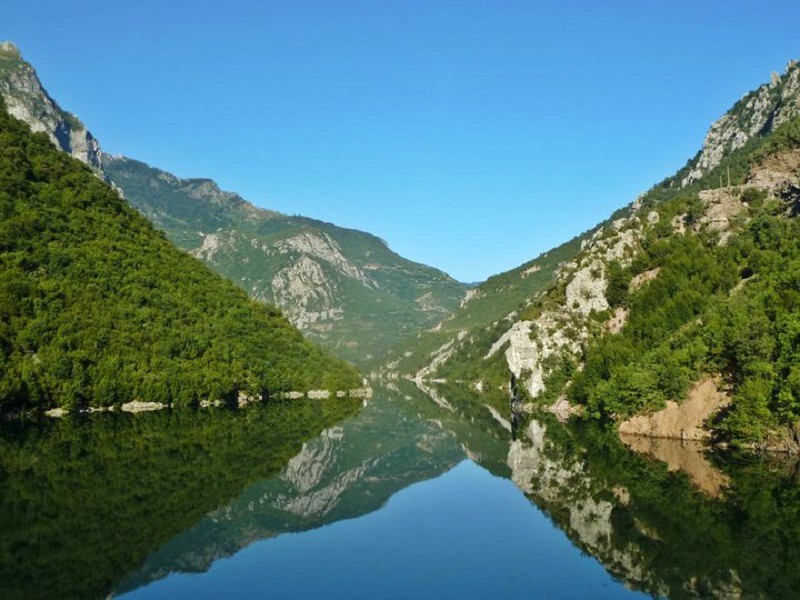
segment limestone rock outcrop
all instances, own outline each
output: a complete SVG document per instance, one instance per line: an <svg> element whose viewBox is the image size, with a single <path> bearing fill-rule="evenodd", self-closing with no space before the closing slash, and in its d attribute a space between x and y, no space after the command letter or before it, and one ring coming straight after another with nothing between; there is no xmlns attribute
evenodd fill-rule
<svg viewBox="0 0 800 600"><path fill-rule="evenodd" d="M34 69L24 61L17 47L12 42L2 42L0 46L0 72L5 72L8 77L0 77L0 92L11 115L29 124L33 132L44 132L56 146L100 172L103 154L98 142L79 120L73 115L63 110L49 95L43 87Z"/></svg>

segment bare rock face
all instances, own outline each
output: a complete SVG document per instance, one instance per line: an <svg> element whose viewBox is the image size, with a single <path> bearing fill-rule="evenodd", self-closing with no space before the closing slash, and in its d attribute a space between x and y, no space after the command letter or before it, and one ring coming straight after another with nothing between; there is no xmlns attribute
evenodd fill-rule
<svg viewBox="0 0 800 600"><path fill-rule="evenodd" d="M124 412L134 413L160 410L166 407L164 403L155 402L131 401L121 405L120 409Z"/></svg>
<svg viewBox="0 0 800 600"><path fill-rule="evenodd" d="M338 244L326 234L318 232L304 232L283 240L275 244L276 250L284 255L294 252L312 256L327 262L343 275L361 282L364 286L374 288L378 287L374 280L365 274L345 256Z"/></svg>
<svg viewBox="0 0 800 600"><path fill-rule="evenodd" d="M337 243L329 236L320 232L302 232L279 241L271 247L262 248L264 252L290 256L292 260L290 265L280 270L272 277L271 284L274 301L284 309L289 319L297 326L302 329L315 322L341 320L345 314L335 279L329 271L348 279L356 281L368 289L379 289L378 284L347 258Z"/></svg>
<svg viewBox="0 0 800 600"><path fill-rule="evenodd" d="M550 372L551 358L565 355L576 356L589 335L593 313L602 313L610 308L606 294L608 283L606 271L609 262L616 261L623 265L628 265L636 254L644 223L637 215L618 219L605 228L601 228L590 238L583 242L578 256L571 262L561 265L556 274L557 283L564 286L564 298L559 307L548 309L532 321L517 321L494 343L485 357L489 358L504 348L509 370L524 383L529 394L536 399L545 389L545 381ZM615 313L616 322L605 326L612 331L621 329L625 321L623 314Z"/></svg>
<svg viewBox="0 0 800 600"><path fill-rule="evenodd" d="M57 147L90 166L97 171L101 172L102 152L99 143L75 116L63 110L45 91L34 69L22 59L20 52L11 42L2 42L0 47L0 92L11 115L27 123L34 132L44 132Z"/></svg>
<svg viewBox="0 0 800 600"><path fill-rule="evenodd" d="M494 343L485 358L489 358L507 345L505 356L510 371L519 379L523 381L529 394L535 398L545 389L544 381L549 372L546 366L548 357L565 352L572 354L578 353L585 332L571 326L572 322L565 314L557 312L546 312L534 321L519 321L514 323L509 330Z"/></svg>
<svg viewBox="0 0 800 600"><path fill-rule="evenodd" d="M731 111L727 113L712 125L706 137L699 158L691 171L681 182L685 186L698 179L719 165L729 153L742 147L751 139L772 130L800 113L800 69L797 64L790 64L782 77L773 77L771 82L744 96Z"/></svg>
<svg viewBox="0 0 800 600"><path fill-rule="evenodd" d="M190 252L191 256L210 262L214 262L215 256L220 250L233 249L232 241L216 233L211 233L203 236L203 241L200 247Z"/></svg>
<svg viewBox="0 0 800 600"><path fill-rule="evenodd" d="M669 401L666 408L649 415L637 415L621 423L619 427L620 434L696 441L709 439L711 433L704 425L707 420L730 403L730 396L719 389L717 380L705 378L695 384L684 401L680 404Z"/></svg>
<svg viewBox="0 0 800 600"><path fill-rule="evenodd" d="M609 306L605 296L607 285L603 263L596 261L591 264L577 271L567 285L566 290L566 308L579 312L582 316L587 316L593 311L600 312L606 310Z"/></svg>
<svg viewBox="0 0 800 600"><path fill-rule="evenodd" d="M301 329L308 324L321 320L341 318L342 310L335 296L335 291L330 284L323 269L319 263L307 255L303 255L294 262L274 275L271 284L275 300L285 311L289 319Z"/></svg>
<svg viewBox="0 0 800 600"><path fill-rule="evenodd" d="M242 247L247 246L267 260L280 257L286 265L273 273L270 279L266 280L266 291L256 286L251 292L257 299L278 304L292 323L302 330L315 323L343 320L345 310L343 305L340 284L343 280L355 281L366 288L375 290L380 287L374 280L345 255L340 246L329 236L321 232L303 231L273 243L267 243L256 238L248 239L231 228L211 233L203 234L202 243L197 249L191 250L190 254L213 265L218 266L238 255ZM198 192L204 199L216 194L222 203L229 201L228 193L220 191L211 181L209 186L200 186Z"/></svg>
<svg viewBox="0 0 800 600"><path fill-rule="evenodd" d="M773 195L781 197L788 189L793 188L800 177L800 150L795 149L770 156L752 169L745 183L745 187L753 187L764 190Z"/></svg>
<svg viewBox="0 0 800 600"><path fill-rule="evenodd" d="M699 198L704 204L705 210L697 225L706 227L710 231L720 232L722 244L728 239L733 221L737 215L744 211L746 207L740 200L733 190L724 188L699 191Z"/></svg>

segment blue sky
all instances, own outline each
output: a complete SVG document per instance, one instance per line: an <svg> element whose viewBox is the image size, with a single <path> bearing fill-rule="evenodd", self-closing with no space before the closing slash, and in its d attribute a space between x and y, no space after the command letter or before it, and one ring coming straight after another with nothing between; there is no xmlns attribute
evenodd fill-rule
<svg viewBox="0 0 800 600"><path fill-rule="evenodd" d="M745 92L765 82L791 58L800 58L800 2L467 2L202 1L50 2L32 0L4 6L0 38L16 42L58 102L84 120L108 152L125 154L186 177L207 176L258 205L292 214L301 214L376 233L404 256L441 268L460 280L475 281L513 267L587 229L681 166L699 149L708 126Z"/></svg>

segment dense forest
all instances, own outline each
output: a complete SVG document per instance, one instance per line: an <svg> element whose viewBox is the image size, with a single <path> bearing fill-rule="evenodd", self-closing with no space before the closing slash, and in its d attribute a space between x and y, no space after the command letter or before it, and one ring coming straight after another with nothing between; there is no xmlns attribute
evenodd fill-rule
<svg viewBox="0 0 800 600"><path fill-rule="evenodd" d="M207 399L233 399L239 391L259 397L286 390L343 389L360 386L357 370L312 345L274 308L248 299L245 293L172 245L89 168L55 149L44 134L32 134L26 125L9 116L0 103L0 410L113 405L133 399L187 405Z"/></svg>
<svg viewBox="0 0 800 600"><path fill-rule="evenodd" d="M123 191L126 201L150 220L175 245L203 260L211 269L234 282L254 298L281 306L285 315L311 339L366 371L385 361L387 351L435 324L458 306L465 293L465 287L437 269L410 261L393 252L386 243L372 234L297 215L289 216L254 206L235 194L221 190L209 179L183 179L131 158L103 156L103 174ZM295 285L285 286L290 279Z"/></svg>

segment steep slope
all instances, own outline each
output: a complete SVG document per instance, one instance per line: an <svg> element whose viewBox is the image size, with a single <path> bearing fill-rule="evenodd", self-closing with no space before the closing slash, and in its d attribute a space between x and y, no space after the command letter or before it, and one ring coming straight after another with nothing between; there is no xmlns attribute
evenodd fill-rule
<svg viewBox="0 0 800 600"><path fill-rule="evenodd" d="M121 157L104 157L104 172L123 192L127 200L162 229L173 242L238 284L255 299L279 305L291 321L309 336L330 348L339 355L361 366L373 365L398 340L434 324L457 306L465 292L465 287L440 271L405 259L390 250L382 240L366 233L299 216L289 216L255 207L234 194L221 191L213 181L200 179L181 179L137 161Z"/></svg>
<svg viewBox="0 0 800 600"><path fill-rule="evenodd" d="M29 124L33 132L44 132L56 146L95 169L100 170L101 149L98 142L87 130L78 118L62 109L45 91L33 67L23 60L18 49L11 42L1 42L0 47L0 94L4 98L8 112L13 116Z"/></svg>
<svg viewBox="0 0 800 600"><path fill-rule="evenodd" d="M469 348L481 348L501 334L522 310L548 289L560 264L570 259L580 250L581 242L588 234L584 234L510 271L491 277L485 282L468 291L458 308L430 329L419 334L391 351L381 373L390 377L428 378L436 366L448 363L451 367L456 365L448 360L454 351L469 352ZM506 382L505 366L498 362L493 369L497 382ZM464 377L455 377L470 380L475 378L469 373ZM463 360L458 363L466 366Z"/></svg>
<svg viewBox="0 0 800 600"><path fill-rule="evenodd" d="M294 325L342 357L363 367L381 362L388 349L404 338L432 326L458 306L467 288L436 269L407 260L392 252L382 240L369 234L302 217L289 216L253 206L234 193L224 192L210 179L182 179L133 159L105 154L77 118L61 109L47 94L31 66L23 60L13 44L0 45L0 90L14 115L28 122L35 131L44 131L63 150L85 162L119 189L126 199L181 248L207 263L212 269L241 286L254 299L279 305Z"/></svg>
<svg viewBox="0 0 800 600"><path fill-rule="evenodd" d="M800 182L800 67L791 62L785 74L748 95L712 127L703 150L673 177L662 182L581 241L580 251L559 266L548 289L487 337L466 333L422 372L422 376L479 379L497 384L499 378L522 383L516 391L540 403L567 410L566 399L583 406L589 416L615 421L632 414L659 409L669 400L683 400L693 379L721 375L734 400L715 426L716 434L732 442L790 446L778 439L800 416L797 406L795 338L790 333L800 320L793 290L800 273L796 270L798 223L795 218Z"/></svg>
<svg viewBox="0 0 800 600"><path fill-rule="evenodd" d="M358 387L360 378L354 369L313 346L274 308L253 302L240 290L176 248L86 166L56 149L44 134L32 134L28 126L8 114L0 98L0 390L0 409L117 404L133 399L190 405L206 399L235 399L237 392L257 397L280 391Z"/></svg>
<svg viewBox="0 0 800 600"><path fill-rule="evenodd" d="M738 101L730 110L711 126L700 152L688 165L680 180L683 188L701 178L720 165L735 151L743 147L752 139L766 135L783 124L800 114L800 72L796 67L796 61L790 61L783 77L773 72L770 82L747 94Z"/></svg>

